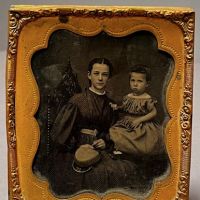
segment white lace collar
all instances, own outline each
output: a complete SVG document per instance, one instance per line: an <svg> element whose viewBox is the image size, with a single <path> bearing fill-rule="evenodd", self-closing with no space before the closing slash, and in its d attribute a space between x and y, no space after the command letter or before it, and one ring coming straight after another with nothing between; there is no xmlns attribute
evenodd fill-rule
<svg viewBox="0 0 200 200"><path fill-rule="evenodd" d="M89 86L89 90L98 95L105 95L106 91L102 91L104 92L102 93L95 91L90 87Z"/></svg>

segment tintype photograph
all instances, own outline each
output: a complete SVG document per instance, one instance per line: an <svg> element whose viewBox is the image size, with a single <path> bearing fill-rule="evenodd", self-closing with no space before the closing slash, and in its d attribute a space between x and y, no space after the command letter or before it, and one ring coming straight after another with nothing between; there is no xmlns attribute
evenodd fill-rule
<svg viewBox="0 0 200 200"><path fill-rule="evenodd" d="M191 139L192 91L194 12L188 8L135 8L117 7L110 8L82 7L22 6L15 6L11 8L9 19L9 41L7 65L7 122L9 170L9 189L10 199L86 199L133 199L188 200Z"/></svg>
<svg viewBox="0 0 200 200"><path fill-rule="evenodd" d="M164 143L164 134L165 126L169 119L169 115L166 106L166 89L173 72L174 64L173 58L169 54L158 49L156 37L148 31L138 31L127 36L118 38L109 36L105 31L91 37L85 37L66 30L58 30L53 33L49 39L47 48L37 51L32 58L32 69L40 91L40 103L39 108L35 116L40 127L41 135L39 147L33 163L33 171L37 176L48 180L52 191L58 196L74 195L86 191L98 193L104 193L112 190L130 194L147 195L151 190L153 183L158 179L166 177L170 172L170 163Z"/></svg>

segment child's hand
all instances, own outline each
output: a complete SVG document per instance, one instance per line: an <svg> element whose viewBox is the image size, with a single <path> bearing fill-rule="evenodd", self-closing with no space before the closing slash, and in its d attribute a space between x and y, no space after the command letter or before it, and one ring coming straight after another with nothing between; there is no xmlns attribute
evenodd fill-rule
<svg viewBox="0 0 200 200"><path fill-rule="evenodd" d="M142 122L139 118L137 118L132 122L132 126L135 128L139 126Z"/></svg>
<svg viewBox="0 0 200 200"><path fill-rule="evenodd" d="M117 104L109 103L109 104L114 111L117 110L118 110L118 105Z"/></svg>

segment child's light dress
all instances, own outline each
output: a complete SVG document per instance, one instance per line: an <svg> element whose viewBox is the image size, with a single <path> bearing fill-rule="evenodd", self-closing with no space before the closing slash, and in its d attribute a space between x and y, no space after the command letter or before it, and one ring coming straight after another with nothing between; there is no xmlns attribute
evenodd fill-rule
<svg viewBox="0 0 200 200"><path fill-rule="evenodd" d="M139 155L143 154L148 155L154 155L163 152L164 147L163 143L162 130L160 125L153 119L141 123L137 126L134 126L133 121L139 117L146 115L151 112L157 101L148 95L148 98L137 98L130 95L126 95L123 99L122 110L123 114L122 118L115 123L110 129L109 131L111 139L115 144L115 149L121 151L125 153Z"/></svg>

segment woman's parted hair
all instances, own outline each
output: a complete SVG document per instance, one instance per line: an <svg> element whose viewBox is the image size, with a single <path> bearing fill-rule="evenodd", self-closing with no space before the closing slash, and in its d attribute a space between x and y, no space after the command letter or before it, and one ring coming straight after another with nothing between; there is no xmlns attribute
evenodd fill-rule
<svg viewBox="0 0 200 200"><path fill-rule="evenodd" d="M147 66L140 64L136 64L138 65L134 65L134 66L130 68L130 76L132 72L144 74L146 75L146 80L147 82L151 81L151 75L150 70Z"/></svg>
<svg viewBox="0 0 200 200"><path fill-rule="evenodd" d="M109 68L109 77L113 76L112 75L113 69L112 63L106 58L100 57L99 58L95 58L90 61L88 67L88 72L92 73L91 72L93 68L93 65L97 63L100 64L106 64Z"/></svg>

